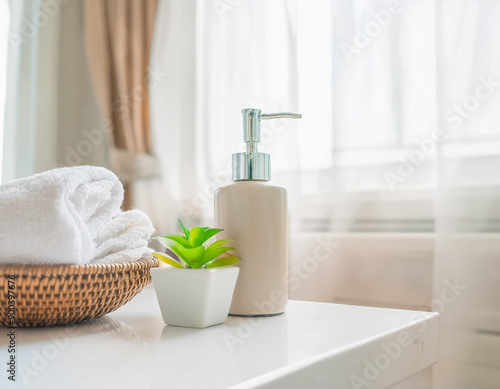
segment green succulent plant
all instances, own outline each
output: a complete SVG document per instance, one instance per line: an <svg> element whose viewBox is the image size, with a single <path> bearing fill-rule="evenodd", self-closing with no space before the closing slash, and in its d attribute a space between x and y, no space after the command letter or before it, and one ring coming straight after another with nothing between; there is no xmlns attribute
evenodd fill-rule
<svg viewBox="0 0 500 389"><path fill-rule="evenodd" d="M179 218L179 222L184 234L163 236L155 237L159 242L168 248L180 258L181 262L171 258L168 254L157 252L152 253L156 258L176 268L190 268L194 269L207 268L212 268L239 264L240 258L228 252L235 249L224 245L235 240L229 239L225 239L216 241L209 245L207 241L215 235L224 230L215 228L203 227L194 227L188 230Z"/></svg>

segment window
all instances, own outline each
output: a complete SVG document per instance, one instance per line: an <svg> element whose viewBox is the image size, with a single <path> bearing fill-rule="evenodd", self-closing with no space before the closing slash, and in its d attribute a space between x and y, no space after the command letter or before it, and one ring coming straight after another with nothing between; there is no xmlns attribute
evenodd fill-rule
<svg viewBox="0 0 500 389"><path fill-rule="evenodd" d="M493 18L481 17L484 21L474 34L477 38L466 40L472 33L456 38L456 25L461 19L442 11L434 2L396 2L356 0L352 2L319 2L316 7L299 3L297 37L298 99L304 118L299 135L300 182L293 184L300 187L302 203L297 207L302 231L433 232L434 228L433 189L449 183L444 178L460 170L459 178L450 183L454 186L498 187L500 181L494 171L500 164L500 129L498 125L500 94L495 86L498 78L491 70L492 55L488 54L490 31L495 25ZM291 186L297 173L275 163L274 178ZM477 2L476 13L469 12L462 24L468 28L476 28L478 15L488 16L488 8ZM458 63L449 58L461 58Z"/></svg>

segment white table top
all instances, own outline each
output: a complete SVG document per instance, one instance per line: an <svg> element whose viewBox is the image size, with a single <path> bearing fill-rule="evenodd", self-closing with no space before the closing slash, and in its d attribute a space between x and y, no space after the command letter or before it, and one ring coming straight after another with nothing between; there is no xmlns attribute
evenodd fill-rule
<svg viewBox="0 0 500 389"><path fill-rule="evenodd" d="M129 303L112 313L88 323L56 328L16 329L17 362L17 383L9 382L4 367L0 372L0 387L22 387L50 389L111 388L252 388L256 387L275 388L385 388L436 362L438 357L438 315L434 313L295 301L290 301L286 313L279 316L263 318L243 318L231 317L223 324L203 329L191 329L164 325L153 289L150 285ZM0 363L8 361L6 328L2 328L0 342Z"/></svg>

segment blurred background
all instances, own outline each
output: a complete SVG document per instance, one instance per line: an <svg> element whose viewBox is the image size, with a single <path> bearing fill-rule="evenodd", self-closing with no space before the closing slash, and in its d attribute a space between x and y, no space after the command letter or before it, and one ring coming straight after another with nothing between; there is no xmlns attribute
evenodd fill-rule
<svg viewBox="0 0 500 389"><path fill-rule="evenodd" d="M292 111L303 113L303 120L263 121L261 149L272 154L272 180L288 188L290 223L290 298L441 312L441 361L431 370L425 371L398 388L500 388L500 1L496 0L272 0L0 0L0 180L4 182L57 167L87 164L104 166L116 172L126 187L126 207L145 210L161 234L176 232L179 216L189 225L210 225L213 221L213 191L231 182L231 154L243 150L241 112L243 108L259 108L266 112Z"/></svg>

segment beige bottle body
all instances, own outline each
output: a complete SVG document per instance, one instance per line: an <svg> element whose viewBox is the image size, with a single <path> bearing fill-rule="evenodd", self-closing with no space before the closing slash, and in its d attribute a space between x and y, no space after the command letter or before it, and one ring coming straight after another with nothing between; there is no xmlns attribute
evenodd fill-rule
<svg viewBox="0 0 500 389"><path fill-rule="evenodd" d="M250 316L273 315L284 312L288 298L288 236L287 213L287 194L286 189L263 180L240 180L230 185L219 189L215 193L215 227L225 229L218 235L218 239L234 239L230 246L235 247L235 254L241 257L239 274L229 314L235 315Z"/></svg>

